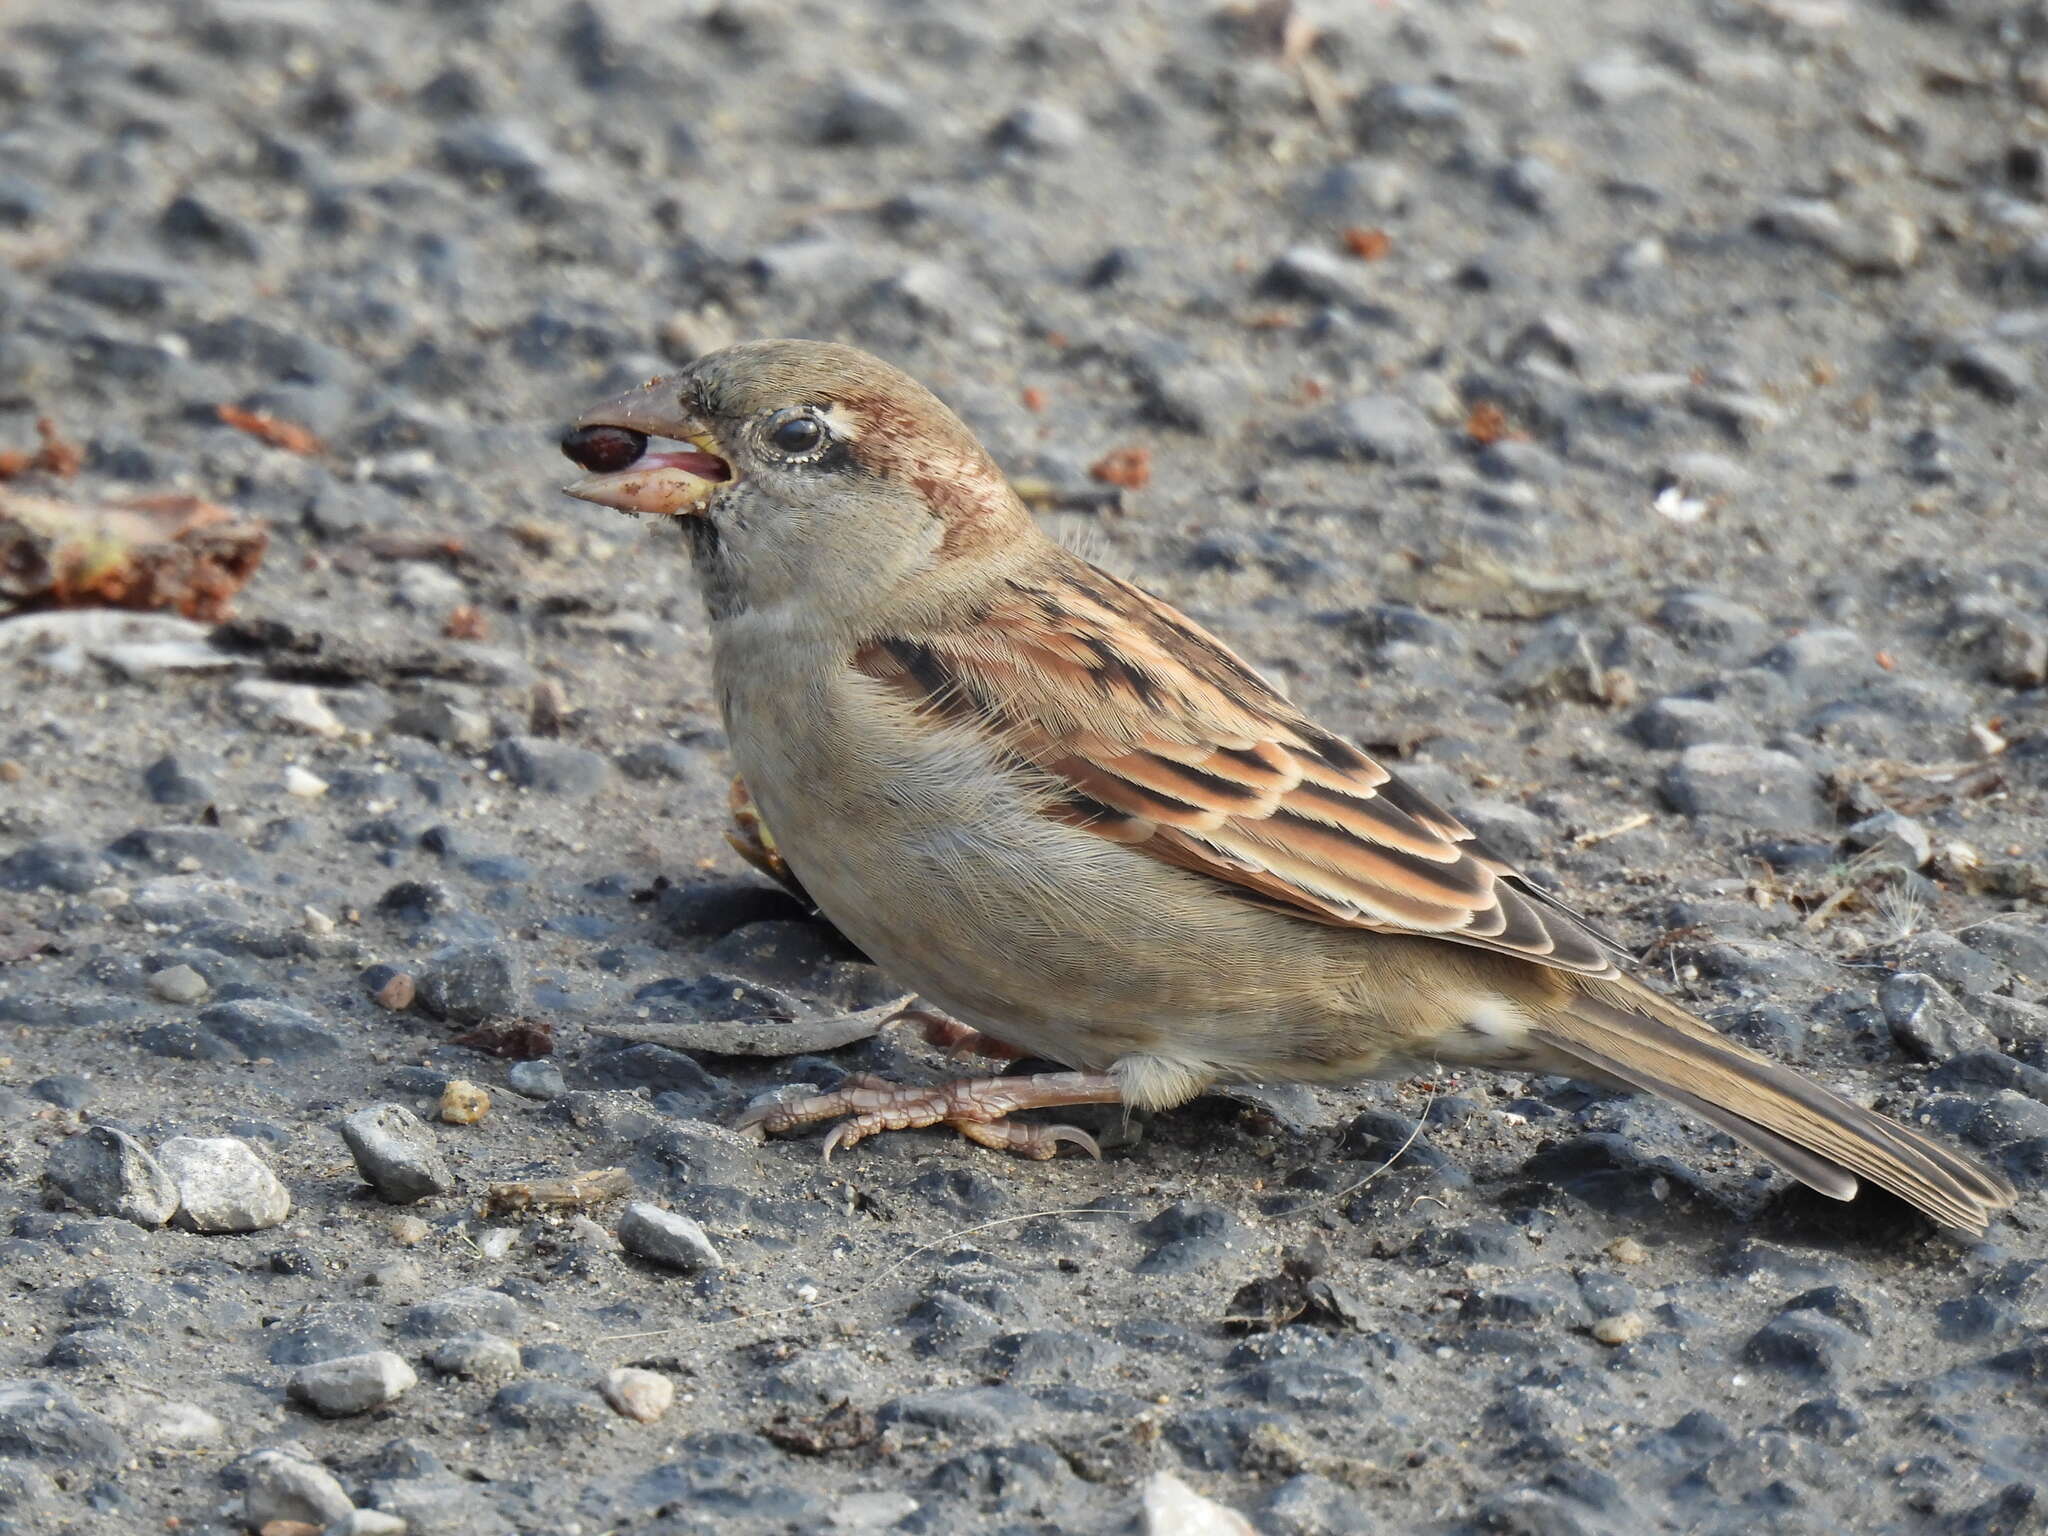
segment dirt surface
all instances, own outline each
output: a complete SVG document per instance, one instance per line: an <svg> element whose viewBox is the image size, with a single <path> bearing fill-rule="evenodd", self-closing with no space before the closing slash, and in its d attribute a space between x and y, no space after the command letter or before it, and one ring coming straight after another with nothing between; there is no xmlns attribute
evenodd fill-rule
<svg viewBox="0 0 2048 1536"><path fill-rule="evenodd" d="M2031 1532L2048 1523L2048 1258L2039 1193L2048 1169L2048 515L2040 500L2048 342L2048 15L2036 3L1342 4L1245 15L1201 5L302 3L11 0L0 15L0 439L17 493L93 502L194 495L270 525L269 553L220 631L159 614L86 633L63 613L0 622L0 1531L231 1531L286 1518L349 1532L1096 1532L1143 1530L1139 1485L1163 1467L1267 1532ZM935 1133L887 1136L822 1165L813 1139L753 1146L722 1127L765 1088L949 1069L908 1030L790 1058L703 1048L711 1025L758 1050L897 991L725 848L726 764L688 570L660 533L562 499L554 436L585 404L728 340L777 333L850 339L900 362L963 411L1064 536L1212 624L1328 723L1392 758L1639 952L1663 982L1733 1033L1982 1152L2025 1191L1982 1243L1940 1235L1894 1204L1810 1199L1680 1114L1546 1080L1443 1077L1256 1104L1216 1097L1137 1127L1100 1162L1017 1163ZM613 1167L634 1186L578 1211L488 1190ZM39 416L85 450L75 479L34 468ZM177 1220L143 1150L192 1181Z"/></svg>

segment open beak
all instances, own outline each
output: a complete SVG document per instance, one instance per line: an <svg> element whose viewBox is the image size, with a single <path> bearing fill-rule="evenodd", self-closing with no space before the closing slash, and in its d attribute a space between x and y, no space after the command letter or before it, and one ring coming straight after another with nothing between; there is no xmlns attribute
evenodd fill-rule
<svg viewBox="0 0 2048 1536"><path fill-rule="evenodd" d="M624 512L677 516L699 515L715 487L732 479L732 470L710 428L682 410L671 382L658 380L584 412L561 443L564 454L591 474L563 488L568 495Z"/></svg>

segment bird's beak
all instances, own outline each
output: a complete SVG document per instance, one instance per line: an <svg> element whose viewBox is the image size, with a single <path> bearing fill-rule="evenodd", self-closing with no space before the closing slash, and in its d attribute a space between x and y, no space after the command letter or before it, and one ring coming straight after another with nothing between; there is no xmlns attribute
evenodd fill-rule
<svg viewBox="0 0 2048 1536"><path fill-rule="evenodd" d="M657 380L586 411L562 442L563 452L584 467L598 470L563 488L571 496L625 512L677 516L700 515L715 487L732 479L732 467L710 428L680 407L673 381ZM637 447L637 455L616 469L609 465Z"/></svg>

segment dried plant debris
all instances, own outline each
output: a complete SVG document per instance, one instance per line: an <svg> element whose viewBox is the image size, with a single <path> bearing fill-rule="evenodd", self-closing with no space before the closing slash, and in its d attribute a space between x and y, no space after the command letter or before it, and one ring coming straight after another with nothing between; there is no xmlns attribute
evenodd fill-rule
<svg viewBox="0 0 2048 1536"><path fill-rule="evenodd" d="M488 1187L481 1214L487 1219L522 1212L568 1213L585 1211L633 1193L633 1180L625 1168L613 1167L552 1178L494 1183Z"/></svg>
<svg viewBox="0 0 2048 1536"><path fill-rule="evenodd" d="M40 445L34 450L0 449L0 482L29 473L37 473L59 479L74 478L83 464L83 450L77 445L63 438L50 417L41 417L35 423Z"/></svg>
<svg viewBox="0 0 2048 1536"><path fill-rule="evenodd" d="M1273 1331L1298 1321L1334 1329L1359 1329L1364 1323L1364 1304L1355 1292L1321 1275L1328 1258L1318 1244L1302 1249L1284 1250L1280 1272L1245 1283L1232 1297L1222 1321L1227 1330L1238 1333Z"/></svg>
<svg viewBox="0 0 2048 1536"><path fill-rule="evenodd" d="M592 1026L597 1032L622 1039L655 1044L674 1050L741 1056L783 1057L833 1050L871 1037L915 1001L911 993L863 1010L814 1018L804 1003L763 986L746 986L747 997L782 996L781 1011L737 1019L687 1019L670 1022L601 1023Z"/></svg>
<svg viewBox="0 0 2048 1536"><path fill-rule="evenodd" d="M782 1450L803 1456L820 1456L859 1448L878 1438L879 1427L873 1414L853 1407L850 1400L842 1398L822 1414L808 1417L798 1417L785 1411L759 1433Z"/></svg>
<svg viewBox="0 0 2048 1536"><path fill-rule="evenodd" d="M0 611L82 607L169 610L194 620L217 621L260 565L268 545L268 530L260 523L241 519L226 509L191 496L163 495L113 505L87 506L0 488Z"/></svg>
<svg viewBox="0 0 2048 1536"><path fill-rule="evenodd" d="M318 436L302 425L275 416L267 412L252 410L231 404L222 404L217 407L217 415L224 424L284 451L303 456L310 456L323 452L323 445Z"/></svg>

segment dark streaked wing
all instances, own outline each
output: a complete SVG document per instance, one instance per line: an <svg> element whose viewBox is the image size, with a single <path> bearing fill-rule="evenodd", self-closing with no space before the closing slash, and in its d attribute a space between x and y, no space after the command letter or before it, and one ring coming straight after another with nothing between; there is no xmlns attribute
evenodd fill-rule
<svg viewBox="0 0 2048 1536"><path fill-rule="evenodd" d="M1328 924L1444 938L1594 977L1615 974L1614 951L1579 918L1527 884L1468 829L1366 754L1315 725L1211 635L1148 594L1065 553L1035 580L1011 579L999 599L956 628L874 639L856 657L856 666L924 711L989 730L1057 785L1046 813L1240 889L1246 898Z"/></svg>

